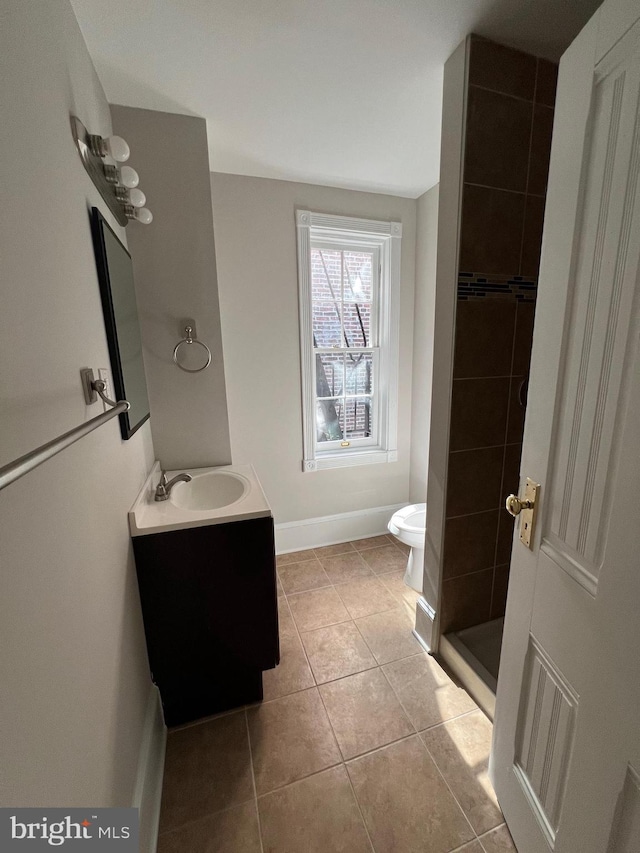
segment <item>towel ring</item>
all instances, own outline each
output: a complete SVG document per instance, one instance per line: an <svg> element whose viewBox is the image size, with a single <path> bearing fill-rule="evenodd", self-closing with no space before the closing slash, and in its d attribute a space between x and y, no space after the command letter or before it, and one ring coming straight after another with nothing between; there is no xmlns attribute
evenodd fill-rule
<svg viewBox="0 0 640 853"><path fill-rule="evenodd" d="M185 328L185 338L178 342L173 351L173 361L180 369L186 372L196 373L205 370L210 364L212 359L212 355L208 346L202 342L193 338L193 329L189 324ZM177 358L179 349L183 344L191 345L195 344L200 346L207 352L207 358L206 362L202 367L196 368L189 368L185 367L179 363Z"/></svg>

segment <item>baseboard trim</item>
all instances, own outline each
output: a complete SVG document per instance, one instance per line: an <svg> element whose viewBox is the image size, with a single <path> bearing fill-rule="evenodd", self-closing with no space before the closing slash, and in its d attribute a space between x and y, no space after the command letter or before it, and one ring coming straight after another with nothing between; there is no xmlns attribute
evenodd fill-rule
<svg viewBox="0 0 640 853"><path fill-rule="evenodd" d="M139 850L143 853L155 853L157 845L166 745L167 730L164 722L159 690L153 683L149 692L139 756L137 776L132 805L139 810L140 830Z"/></svg>
<svg viewBox="0 0 640 853"><path fill-rule="evenodd" d="M280 554L359 539L387 533L387 525L391 515L407 503L391 505L360 510L334 515L275 524L276 552Z"/></svg>

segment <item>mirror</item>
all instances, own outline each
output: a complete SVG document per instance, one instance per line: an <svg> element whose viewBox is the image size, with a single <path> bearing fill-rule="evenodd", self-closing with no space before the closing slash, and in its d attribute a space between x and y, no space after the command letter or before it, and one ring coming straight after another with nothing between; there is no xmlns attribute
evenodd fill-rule
<svg viewBox="0 0 640 853"><path fill-rule="evenodd" d="M119 416L122 436L125 440L131 437L149 417L150 413L134 284L132 261L129 253L110 227L98 209L93 206L91 220L95 254L114 386L113 392L117 400L127 399L131 409Z"/></svg>

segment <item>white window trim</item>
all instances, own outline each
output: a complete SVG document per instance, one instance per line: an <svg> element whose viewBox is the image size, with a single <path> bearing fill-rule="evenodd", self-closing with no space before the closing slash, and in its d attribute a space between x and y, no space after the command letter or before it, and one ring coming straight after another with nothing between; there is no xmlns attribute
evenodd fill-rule
<svg viewBox="0 0 640 853"><path fill-rule="evenodd" d="M296 215L298 260L303 422L303 452L302 471L309 472L326 469L397 461L398 379L400 293L400 269L402 226L401 222L377 221L297 210ZM314 373L314 354L312 328L311 282L311 231L315 239L331 240L343 243L351 241L378 247L381 267L380 282L380 354L378 395L381 414L379 418L380 433L377 446L337 451L322 451L317 447L316 432Z"/></svg>

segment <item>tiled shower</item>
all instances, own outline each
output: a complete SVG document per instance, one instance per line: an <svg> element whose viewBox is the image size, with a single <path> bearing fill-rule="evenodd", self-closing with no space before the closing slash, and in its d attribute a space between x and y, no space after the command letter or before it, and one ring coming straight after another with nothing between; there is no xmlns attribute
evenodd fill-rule
<svg viewBox="0 0 640 853"><path fill-rule="evenodd" d="M557 67L552 63L472 35L469 50L464 157L464 179L461 216L452 396L443 561L441 632L465 641L474 635L473 627L494 621L496 637L487 644L493 649L485 662L497 677L497 655L508 586L513 520L504 509L504 496L517 491L532 338L552 129ZM475 632L482 637L480 658L490 632L483 628Z"/></svg>

